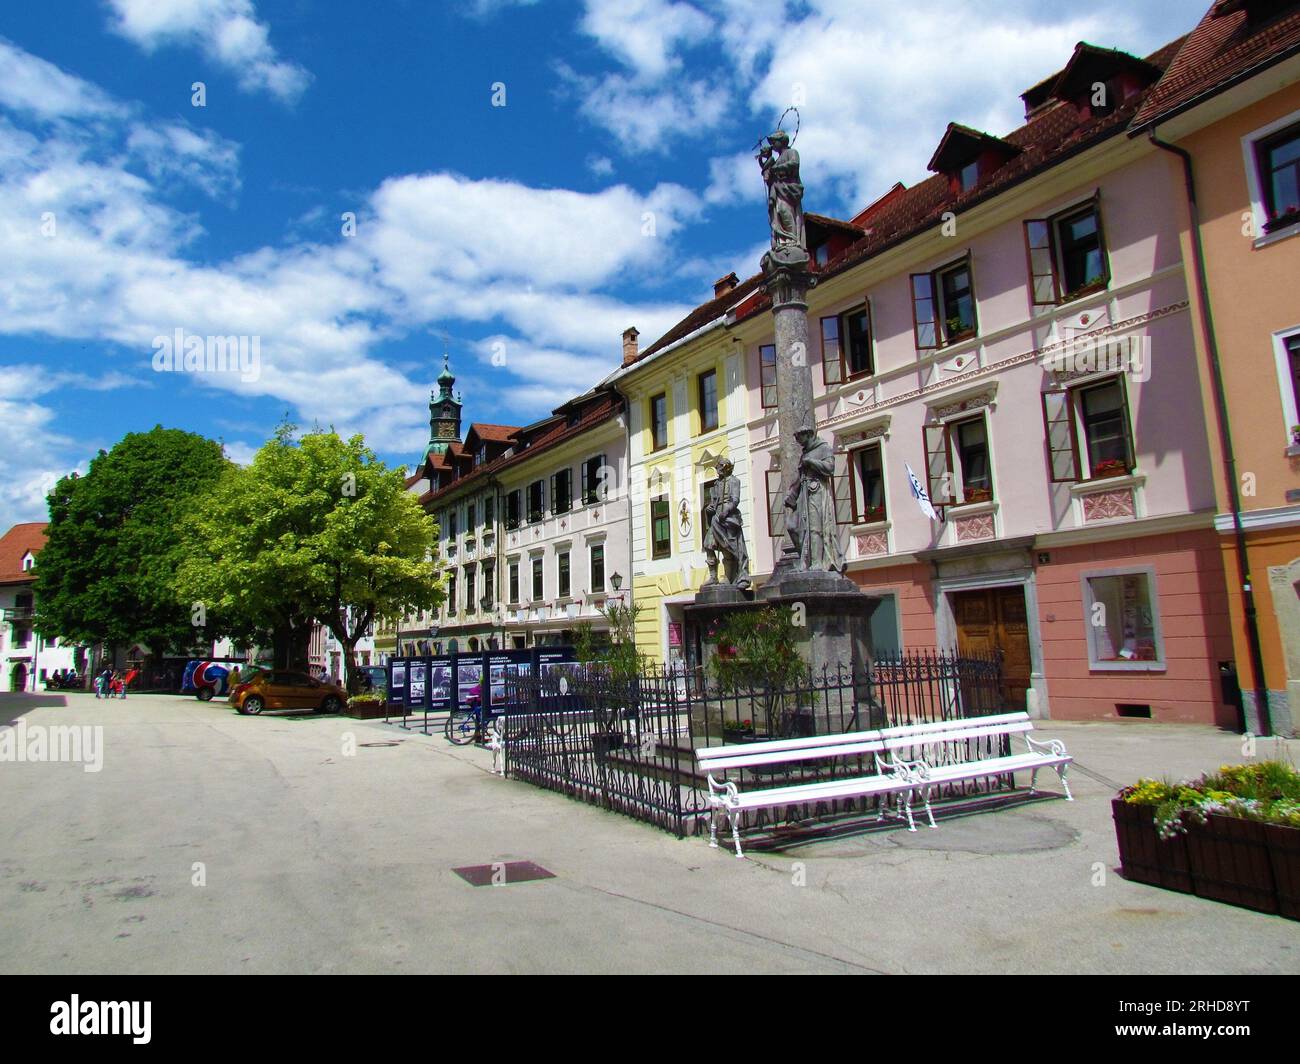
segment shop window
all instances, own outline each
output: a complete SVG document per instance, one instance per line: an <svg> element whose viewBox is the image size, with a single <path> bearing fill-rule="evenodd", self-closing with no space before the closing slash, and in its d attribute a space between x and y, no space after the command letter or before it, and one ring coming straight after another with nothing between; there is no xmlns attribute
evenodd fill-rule
<svg viewBox="0 0 1300 1064"><path fill-rule="evenodd" d="M1148 570L1116 573L1085 574L1083 578L1085 623L1088 639L1090 661L1095 668L1161 668L1163 660L1153 573Z"/></svg>

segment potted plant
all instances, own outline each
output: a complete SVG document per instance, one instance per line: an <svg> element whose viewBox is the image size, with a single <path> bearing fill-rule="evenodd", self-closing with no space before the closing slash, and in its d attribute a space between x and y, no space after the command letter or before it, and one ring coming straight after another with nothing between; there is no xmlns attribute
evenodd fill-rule
<svg viewBox="0 0 1300 1064"><path fill-rule="evenodd" d="M371 719L386 716L386 696L381 693L372 693L354 695L349 698L346 711L346 715L359 719Z"/></svg>
<svg viewBox="0 0 1300 1064"><path fill-rule="evenodd" d="M740 743L754 740L757 736L751 719L732 721L724 721L722 727L723 739L726 744Z"/></svg>
<svg viewBox="0 0 1300 1064"><path fill-rule="evenodd" d="M1296 424L1291 426L1292 446L1300 446L1300 424Z"/></svg>
<svg viewBox="0 0 1300 1064"><path fill-rule="evenodd" d="M865 523L879 522L885 520L886 514L886 506L882 503L872 506L867 506L864 511L863 515L863 519Z"/></svg>
<svg viewBox="0 0 1300 1064"><path fill-rule="evenodd" d="M1225 766L1194 781L1169 782L1145 779L1123 790L1112 804L1123 874L1129 879L1300 920L1300 772L1282 762L1261 762L1247 765Z"/></svg>
<svg viewBox="0 0 1300 1064"><path fill-rule="evenodd" d="M1129 471L1127 463L1120 459L1104 459L1092 468L1093 479L1101 479L1127 475Z"/></svg>

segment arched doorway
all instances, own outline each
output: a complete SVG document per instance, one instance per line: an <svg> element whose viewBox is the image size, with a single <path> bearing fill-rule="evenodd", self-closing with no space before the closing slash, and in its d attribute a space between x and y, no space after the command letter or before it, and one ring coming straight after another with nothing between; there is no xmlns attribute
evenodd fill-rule
<svg viewBox="0 0 1300 1064"><path fill-rule="evenodd" d="M18 662L13 667L11 671L11 691L25 691L26 687L28 672L26 664L22 662Z"/></svg>

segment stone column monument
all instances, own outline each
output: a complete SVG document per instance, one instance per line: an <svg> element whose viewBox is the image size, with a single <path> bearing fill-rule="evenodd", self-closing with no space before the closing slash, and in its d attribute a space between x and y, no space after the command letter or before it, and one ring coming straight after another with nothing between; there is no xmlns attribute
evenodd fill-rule
<svg viewBox="0 0 1300 1064"><path fill-rule="evenodd" d="M819 680L825 667L833 678L838 669L852 672L860 703L867 703L867 681L872 661L870 618L880 600L869 597L843 575L845 563L832 488L835 460L832 446L818 435L815 425L806 294L816 281L807 247L799 157L788 134L780 129L765 138L757 158L767 189L771 248L761 259L765 285L772 298L775 339L781 481L785 533L771 579L762 586L755 602L747 594L748 578L736 579L732 574L745 568L727 566L725 583L712 578L686 610L689 626L707 658L707 635L720 619L732 611L777 606L791 610L801 637L800 653ZM732 529L717 527L709 544L725 555L735 536L744 545L737 512ZM829 718L814 725L819 732L830 726ZM862 716L862 728L872 726L868 715ZM822 710L809 707L816 718Z"/></svg>

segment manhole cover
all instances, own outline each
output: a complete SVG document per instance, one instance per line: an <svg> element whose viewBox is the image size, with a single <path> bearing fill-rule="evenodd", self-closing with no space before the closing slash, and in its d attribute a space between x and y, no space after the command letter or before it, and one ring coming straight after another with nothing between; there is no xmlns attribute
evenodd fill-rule
<svg viewBox="0 0 1300 1064"><path fill-rule="evenodd" d="M455 868L452 871L473 886L497 886L553 878L554 874L531 861L513 861Z"/></svg>
<svg viewBox="0 0 1300 1064"><path fill-rule="evenodd" d="M403 740L390 740L386 741L379 741L362 743L358 744L359 747L372 748L377 748L394 747L400 745Z"/></svg>

